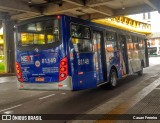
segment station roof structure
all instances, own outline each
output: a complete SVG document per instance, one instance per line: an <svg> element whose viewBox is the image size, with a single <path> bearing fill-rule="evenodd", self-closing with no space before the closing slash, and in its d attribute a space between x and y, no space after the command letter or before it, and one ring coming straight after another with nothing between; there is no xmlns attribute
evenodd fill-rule
<svg viewBox="0 0 160 123"><path fill-rule="evenodd" d="M6 14L10 16L12 20L22 20L30 18L37 16L48 15L60 14L64 14L79 17L83 19L95 19L102 18L119 16L133 14L148 12L155 11L160 11L160 2L157 0L0 0L0 11L1 15L0 17L4 14Z"/></svg>

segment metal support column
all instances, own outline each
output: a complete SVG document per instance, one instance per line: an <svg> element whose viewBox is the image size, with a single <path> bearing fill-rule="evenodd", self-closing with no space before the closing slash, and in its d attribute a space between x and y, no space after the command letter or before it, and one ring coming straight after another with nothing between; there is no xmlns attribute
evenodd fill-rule
<svg viewBox="0 0 160 123"><path fill-rule="evenodd" d="M5 70L6 73L14 73L15 71L15 51L14 36L14 26L15 22L14 21L10 19L11 18L7 16L1 21L3 22L4 38L4 52L6 65Z"/></svg>

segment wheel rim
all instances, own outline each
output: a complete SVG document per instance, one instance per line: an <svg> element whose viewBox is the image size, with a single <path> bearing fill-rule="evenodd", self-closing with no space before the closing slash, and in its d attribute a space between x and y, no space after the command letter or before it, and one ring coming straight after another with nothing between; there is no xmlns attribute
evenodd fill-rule
<svg viewBox="0 0 160 123"><path fill-rule="evenodd" d="M117 78L115 73L113 73L111 79L112 86L116 86L117 82Z"/></svg>

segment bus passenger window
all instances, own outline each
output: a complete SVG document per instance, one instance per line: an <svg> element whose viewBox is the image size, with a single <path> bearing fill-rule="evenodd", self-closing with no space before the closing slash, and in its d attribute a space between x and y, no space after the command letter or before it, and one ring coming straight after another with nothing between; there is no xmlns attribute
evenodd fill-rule
<svg viewBox="0 0 160 123"><path fill-rule="evenodd" d="M117 50L117 45L116 40L117 42L116 37L116 33L114 32L107 32L106 35L106 41L107 39L106 46L107 44L106 48L108 49L105 49L109 52L113 52Z"/></svg>
<svg viewBox="0 0 160 123"><path fill-rule="evenodd" d="M139 48L140 50L144 50L145 45L144 44L144 40L143 39L139 39Z"/></svg>
<svg viewBox="0 0 160 123"><path fill-rule="evenodd" d="M92 43L91 39L90 28L85 26L76 24L72 24L71 26L71 30L72 42L74 46L75 51L80 53L83 52L92 52Z"/></svg>
<svg viewBox="0 0 160 123"><path fill-rule="evenodd" d="M88 27L85 27L84 34L84 38L90 38L90 31Z"/></svg>
<svg viewBox="0 0 160 123"><path fill-rule="evenodd" d="M132 39L134 47L135 50L139 50L139 46L138 42L139 42L137 37L136 36L132 36Z"/></svg>
<svg viewBox="0 0 160 123"><path fill-rule="evenodd" d="M19 26L18 33L19 41L19 45L25 46L32 45L41 45L48 44L56 42L60 41L59 40L59 20L55 19L54 20L50 20L44 21L34 22L27 24L26 24Z"/></svg>
<svg viewBox="0 0 160 123"><path fill-rule="evenodd" d="M77 52L92 52L92 44L90 40L82 39L78 39L72 38L72 42L75 50Z"/></svg>
<svg viewBox="0 0 160 123"><path fill-rule="evenodd" d="M83 41L84 43L83 42L84 47L83 52L91 52L92 50L92 45L90 40L83 39L85 40Z"/></svg>
<svg viewBox="0 0 160 123"><path fill-rule="evenodd" d="M114 50L114 42L108 41L107 44L107 51L109 52L113 52Z"/></svg>
<svg viewBox="0 0 160 123"><path fill-rule="evenodd" d="M127 42L127 49L129 50L133 50L134 49L134 45L132 39L132 37L130 36L126 36Z"/></svg>
<svg viewBox="0 0 160 123"><path fill-rule="evenodd" d="M75 25L72 25L71 28L71 33L72 37L82 37L81 31L82 33L80 26L78 25L79 26Z"/></svg>
<svg viewBox="0 0 160 123"><path fill-rule="evenodd" d="M91 37L90 28L85 26L76 24L72 24L71 27L71 36L74 37L81 38L90 39Z"/></svg>

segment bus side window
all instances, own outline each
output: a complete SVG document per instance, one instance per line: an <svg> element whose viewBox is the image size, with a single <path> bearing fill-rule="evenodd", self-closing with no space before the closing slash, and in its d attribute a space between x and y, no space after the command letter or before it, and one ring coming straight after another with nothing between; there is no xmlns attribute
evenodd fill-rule
<svg viewBox="0 0 160 123"><path fill-rule="evenodd" d="M111 32L107 31L106 34L106 50L109 52L113 52L117 50L117 45L116 41L117 41L116 37L116 33L115 32Z"/></svg>
<svg viewBox="0 0 160 123"><path fill-rule="evenodd" d="M138 39L136 36L132 36L132 39L134 47L135 50L139 50L139 46Z"/></svg>
<svg viewBox="0 0 160 123"><path fill-rule="evenodd" d="M145 48L144 44L144 40L141 38L138 39L139 43L139 48L140 50L144 50L144 46Z"/></svg>
<svg viewBox="0 0 160 123"><path fill-rule="evenodd" d="M79 39L77 38L72 38L72 42L75 50L77 52L79 52L79 48L78 43L79 45Z"/></svg>
<svg viewBox="0 0 160 123"><path fill-rule="evenodd" d="M74 46L76 52L80 52L78 53L85 52L92 52L92 46L91 35L90 28L86 26L76 24L72 24L71 26L71 30L72 42Z"/></svg>
<svg viewBox="0 0 160 123"><path fill-rule="evenodd" d="M127 37L126 35L127 39L127 49L129 50L133 50L134 49L134 45L132 39L132 37L128 35Z"/></svg>

